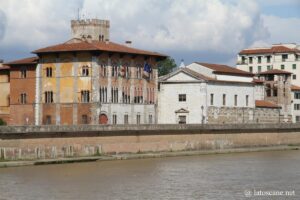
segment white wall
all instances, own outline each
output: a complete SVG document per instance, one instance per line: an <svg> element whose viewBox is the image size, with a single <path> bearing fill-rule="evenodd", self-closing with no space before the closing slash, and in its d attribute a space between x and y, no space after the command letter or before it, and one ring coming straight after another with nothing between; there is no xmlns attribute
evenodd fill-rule
<svg viewBox="0 0 300 200"><path fill-rule="evenodd" d="M158 110L158 123L165 124L173 124L178 123L178 119L175 117L178 115L174 112L182 108L188 110L187 117L187 123L191 124L196 123L201 123L202 117L202 112L201 107L203 104L204 108L203 114L205 115L206 111L206 83L202 83L181 83L165 84L161 84L160 89L159 95ZM186 94L186 102L179 102L178 98L179 94Z"/></svg>
<svg viewBox="0 0 300 200"><path fill-rule="evenodd" d="M223 94L226 94L226 107L251 107L251 108L255 107L254 86L251 84L247 85L235 83L229 84L231 83L222 83L218 82L214 83L210 82L208 85L207 90L207 98L208 106L210 106L210 94L214 94L214 105L212 106L220 107L224 107L223 104ZM238 94L237 101L237 106L234 105L234 96ZM249 102L248 106L246 106L246 95L249 95Z"/></svg>
<svg viewBox="0 0 300 200"><path fill-rule="evenodd" d="M236 76L228 75L221 75L217 74L216 76L217 80L232 81L243 82L247 82L251 83L253 80L253 78L251 77Z"/></svg>
<svg viewBox="0 0 300 200"><path fill-rule="evenodd" d="M217 75L213 74L213 70L209 68L203 66L196 63L193 63L187 66L186 67L199 73L212 78L216 78L216 76Z"/></svg>

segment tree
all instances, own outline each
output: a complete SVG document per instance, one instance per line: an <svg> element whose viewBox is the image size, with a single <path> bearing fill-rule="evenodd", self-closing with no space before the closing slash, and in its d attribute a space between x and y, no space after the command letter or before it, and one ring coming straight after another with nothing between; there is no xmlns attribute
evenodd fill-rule
<svg viewBox="0 0 300 200"><path fill-rule="evenodd" d="M170 57L167 57L167 58L163 60L158 62L157 64L158 68L158 75L161 76L165 75L173 71L171 70L177 66L174 59Z"/></svg>
<svg viewBox="0 0 300 200"><path fill-rule="evenodd" d="M6 125L6 122L2 119L0 117L0 126Z"/></svg>

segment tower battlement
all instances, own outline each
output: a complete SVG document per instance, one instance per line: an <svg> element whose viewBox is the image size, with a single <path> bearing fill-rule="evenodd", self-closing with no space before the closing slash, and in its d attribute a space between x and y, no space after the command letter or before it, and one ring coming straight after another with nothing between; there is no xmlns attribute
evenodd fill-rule
<svg viewBox="0 0 300 200"><path fill-rule="evenodd" d="M72 37L75 38L85 39L103 41L109 40L109 34L110 22L109 20L91 19L86 19L84 20L71 20Z"/></svg>

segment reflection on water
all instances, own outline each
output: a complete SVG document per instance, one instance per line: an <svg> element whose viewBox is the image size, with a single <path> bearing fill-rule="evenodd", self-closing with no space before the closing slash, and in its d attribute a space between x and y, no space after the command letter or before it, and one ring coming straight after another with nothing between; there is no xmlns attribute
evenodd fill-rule
<svg viewBox="0 0 300 200"><path fill-rule="evenodd" d="M273 152L246 153L219 155L208 155L184 157L119 161L112 161L85 163L57 165L4 168L0 169L0 200L5 199L29 200L38 199L82 199L86 200L93 199L211 199L251 199L244 196L244 190L295 190L296 196L292 197L280 198L283 199L300 199L300 151L286 151L282 152L276 151ZM262 196L255 199L264 199Z"/></svg>

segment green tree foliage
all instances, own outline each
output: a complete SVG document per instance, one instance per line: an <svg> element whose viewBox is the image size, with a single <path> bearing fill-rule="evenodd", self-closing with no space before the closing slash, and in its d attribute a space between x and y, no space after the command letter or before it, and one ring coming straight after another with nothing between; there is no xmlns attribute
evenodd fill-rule
<svg viewBox="0 0 300 200"><path fill-rule="evenodd" d="M165 75L173 71L171 70L176 67L176 64L174 59L170 57L165 58L167 59L161 61L157 63L158 69L158 75L161 76Z"/></svg>
<svg viewBox="0 0 300 200"><path fill-rule="evenodd" d="M2 119L0 117L0 126L6 125L6 122Z"/></svg>

